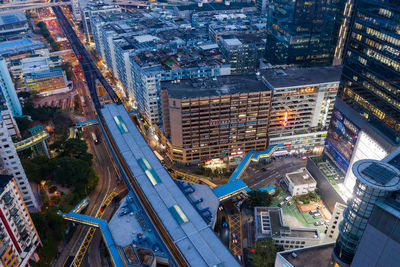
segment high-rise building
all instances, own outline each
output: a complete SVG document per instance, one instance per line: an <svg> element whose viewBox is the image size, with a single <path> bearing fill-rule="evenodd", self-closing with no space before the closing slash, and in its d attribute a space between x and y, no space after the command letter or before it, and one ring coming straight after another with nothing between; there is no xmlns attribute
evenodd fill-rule
<svg viewBox="0 0 400 267"><path fill-rule="evenodd" d="M351 33L349 37L340 88L338 93L338 97L365 118L373 125L379 128L398 139L400 135L400 89L399 85L400 73L400 63L399 56L400 36L398 26L400 23L400 8L399 1L391 0L378 1L376 0L359 0L356 5L354 22L351 28Z"/></svg>
<svg viewBox="0 0 400 267"><path fill-rule="evenodd" d="M27 266L29 259L38 257L34 253L40 242L39 237L17 185L13 177L8 175L0 175L0 259L0 263L4 266L22 266L20 267Z"/></svg>
<svg viewBox="0 0 400 267"><path fill-rule="evenodd" d="M354 188L352 196L349 200L347 207L343 213L343 220L339 225L339 234L330 262L330 266L350 266L359 245L362 236L367 226L373 210L376 203L391 197L394 192L400 190L400 170L397 168L398 164L392 162L398 160L398 156L393 159L389 155L388 160L382 160L382 161L366 159L358 161L352 166L352 171L357 179ZM399 150L395 153L399 154Z"/></svg>
<svg viewBox="0 0 400 267"><path fill-rule="evenodd" d="M267 132L271 95L271 91L254 75L231 75L212 78L184 79L177 82L161 82L164 132L171 142L168 148L170 158L176 161L185 163L190 162L198 162L216 158L224 158L242 155L251 150L265 151L268 143Z"/></svg>
<svg viewBox="0 0 400 267"><path fill-rule="evenodd" d="M367 226L361 239L357 250L351 265L352 267L363 266L375 267L380 266L397 266L400 262L400 204L399 200L390 199L383 202L377 202L368 222Z"/></svg>
<svg viewBox="0 0 400 267"><path fill-rule="evenodd" d="M0 156L4 166L7 174L13 176L21 194L26 206L31 210L34 210L38 208L38 204L33 193L30 185L15 148L5 122L0 120Z"/></svg>
<svg viewBox="0 0 400 267"><path fill-rule="evenodd" d="M289 152L301 152L307 150L317 150L322 151L327 129L331 116L334 102L339 84L341 69L340 67L316 67L312 68L289 68L285 70L279 69L273 69L261 70L260 73L268 88L273 91L271 110L271 116L269 121L268 134L270 145L283 144L284 146L278 150Z"/></svg>
<svg viewBox="0 0 400 267"><path fill-rule="evenodd" d="M73 0L71 1L72 3L72 12L75 19L80 21L81 19L81 12L80 1L78 0Z"/></svg>
<svg viewBox="0 0 400 267"><path fill-rule="evenodd" d="M400 35L397 28L400 21L400 5L395 1L359 0L354 7L352 22L350 29L349 37L346 47L343 70L334 111L328 133L324 152L345 177L345 189L351 193L355 183L355 177L350 170L353 163L358 160L367 158L381 160L398 146L400 142L400 88L398 82L400 78L400 66L399 55Z"/></svg>
<svg viewBox="0 0 400 267"><path fill-rule="evenodd" d="M6 62L4 58L0 56L0 92L6 103L8 107L12 113L14 117L23 115L22 114L22 108L20 103L12 80L9 72L7 66Z"/></svg>
<svg viewBox="0 0 400 267"><path fill-rule="evenodd" d="M334 0L330 1L322 0L273 0L269 2L268 11L266 54L266 58L272 65L292 64L304 66L323 65L330 65L333 59L334 51L336 44L336 17L340 10L341 0Z"/></svg>

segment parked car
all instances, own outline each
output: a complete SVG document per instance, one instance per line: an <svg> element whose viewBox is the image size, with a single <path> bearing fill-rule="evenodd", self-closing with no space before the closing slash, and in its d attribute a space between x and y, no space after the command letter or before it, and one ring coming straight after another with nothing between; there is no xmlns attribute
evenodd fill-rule
<svg viewBox="0 0 400 267"><path fill-rule="evenodd" d="M323 224L323 222L322 221L318 221L314 223L315 226L319 226Z"/></svg>

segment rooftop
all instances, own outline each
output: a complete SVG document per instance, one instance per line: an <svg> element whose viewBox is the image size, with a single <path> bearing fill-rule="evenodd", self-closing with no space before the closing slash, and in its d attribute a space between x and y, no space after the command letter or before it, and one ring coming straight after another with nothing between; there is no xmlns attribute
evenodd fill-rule
<svg viewBox="0 0 400 267"><path fill-rule="evenodd" d="M272 69L260 70L261 74L271 89L281 88L286 87L294 87L298 86L311 85L323 83L330 83L335 82L339 83L342 70L342 66L330 66L328 67L323 67L301 68L276 69Z"/></svg>
<svg viewBox="0 0 400 267"><path fill-rule="evenodd" d="M218 238L211 228L205 222L183 193L178 187L155 155L129 116L123 105L109 104L105 104L101 111L103 116L119 150L146 197L175 244L189 263L196 266L214 266L220 264L227 266L239 266L239 264L228 250ZM120 115L120 120L125 122L125 125L128 131L121 132L118 127L114 118Z"/></svg>
<svg viewBox="0 0 400 267"><path fill-rule="evenodd" d="M13 177L9 175L0 175L0 195L3 191L3 190L7 184L11 181Z"/></svg>
<svg viewBox="0 0 400 267"><path fill-rule="evenodd" d="M299 170L291 173L287 173L286 176L296 187L296 185L300 185L307 184L316 183L316 182L306 168L302 168Z"/></svg>
<svg viewBox="0 0 400 267"><path fill-rule="evenodd" d="M320 240L320 235L318 229L305 227L293 227L285 225L283 221L283 214L281 208L269 207L255 207L254 211L256 219L256 233L257 239L268 238L284 238L315 239Z"/></svg>
<svg viewBox="0 0 400 267"><path fill-rule="evenodd" d="M22 39L14 40L6 42L1 42L0 45L0 55L5 55L16 54L18 53L32 51L36 49L44 47L45 45L42 41L35 39L27 38L29 39Z"/></svg>
<svg viewBox="0 0 400 267"><path fill-rule="evenodd" d="M363 159L365 160L360 160L353 164L352 170L357 179L363 183L371 187L379 190L388 191L395 191L400 190L400 172L398 169L391 165L382 161L373 160L367 159Z"/></svg>
<svg viewBox="0 0 400 267"><path fill-rule="evenodd" d="M316 267L327 266L335 244L335 242L330 242L332 243L327 243L310 247L301 248L287 251L278 252L277 257L281 256L290 264L289 266L297 267L301 267L305 266L310 267Z"/></svg>
<svg viewBox="0 0 400 267"><path fill-rule="evenodd" d="M255 74L251 74L247 75L235 75L219 76L212 78L184 79L177 82L171 81L161 82L161 88L168 90L169 97L174 98L186 99L227 95L264 91L268 90L262 81L258 80Z"/></svg>
<svg viewBox="0 0 400 267"><path fill-rule="evenodd" d="M3 26L16 23L25 23L27 22L27 18L26 17L22 11L17 11L15 12L11 12L0 14L0 27Z"/></svg>

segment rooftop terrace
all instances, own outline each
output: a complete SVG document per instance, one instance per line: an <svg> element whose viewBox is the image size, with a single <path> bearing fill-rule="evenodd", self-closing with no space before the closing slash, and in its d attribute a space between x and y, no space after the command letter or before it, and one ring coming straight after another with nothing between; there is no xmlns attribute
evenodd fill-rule
<svg viewBox="0 0 400 267"><path fill-rule="evenodd" d="M328 243L315 246L297 249L293 250L283 251L278 253L278 256L281 256L289 263L294 267L301 267L305 266L310 267L316 267L327 266L335 244L335 242L330 242L332 243ZM295 253L296 256L294 258L292 253Z"/></svg>
<svg viewBox="0 0 400 267"><path fill-rule="evenodd" d="M245 93L264 91L268 90L266 86L258 79L255 74L250 75L233 75L219 76L212 78L182 79L178 82L170 81L161 82L161 88L168 91L169 97L174 98L186 99L193 98L207 97Z"/></svg>
<svg viewBox="0 0 400 267"><path fill-rule="evenodd" d="M294 185L299 185L316 183L316 182L306 168L302 168L296 172L288 173L286 175Z"/></svg>
<svg viewBox="0 0 400 267"><path fill-rule="evenodd" d="M300 68L289 68L285 70L279 69L274 69L260 70L261 74L266 81L268 85L271 89L274 88L292 87L308 85L312 85L322 83L326 83L339 82L342 70L342 66L331 66L327 67Z"/></svg>

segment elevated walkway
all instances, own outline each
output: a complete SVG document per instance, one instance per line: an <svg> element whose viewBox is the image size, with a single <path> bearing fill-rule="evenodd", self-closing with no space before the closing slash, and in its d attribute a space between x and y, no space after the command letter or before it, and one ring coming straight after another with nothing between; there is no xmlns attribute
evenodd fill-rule
<svg viewBox="0 0 400 267"><path fill-rule="evenodd" d="M96 119L80 122L81 121L76 121L76 126L74 127L79 127L81 128L88 127L90 126L99 124L99 122L97 118Z"/></svg>
<svg viewBox="0 0 400 267"><path fill-rule="evenodd" d="M14 145L16 149L17 152L22 151L26 149L30 148L44 141L49 138L49 135L47 131L43 130L42 131L30 137L16 143L14 143Z"/></svg>
<svg viewBox="0 0 400 267"><path fill-rule="evenodd" d="M247 185L241 178L243 174L251 162L257 162L261 159L266 159L270 157L278 147L283 147L283 144L279 144L277 145L272 145L267 148L264 152L253 151L249 151L235 170L229 179L229 182L226 184L213 189L214 192L221 201L227 200L237 195L242 194L247 195L247 192L251 191L247 186Z"/></svg>

